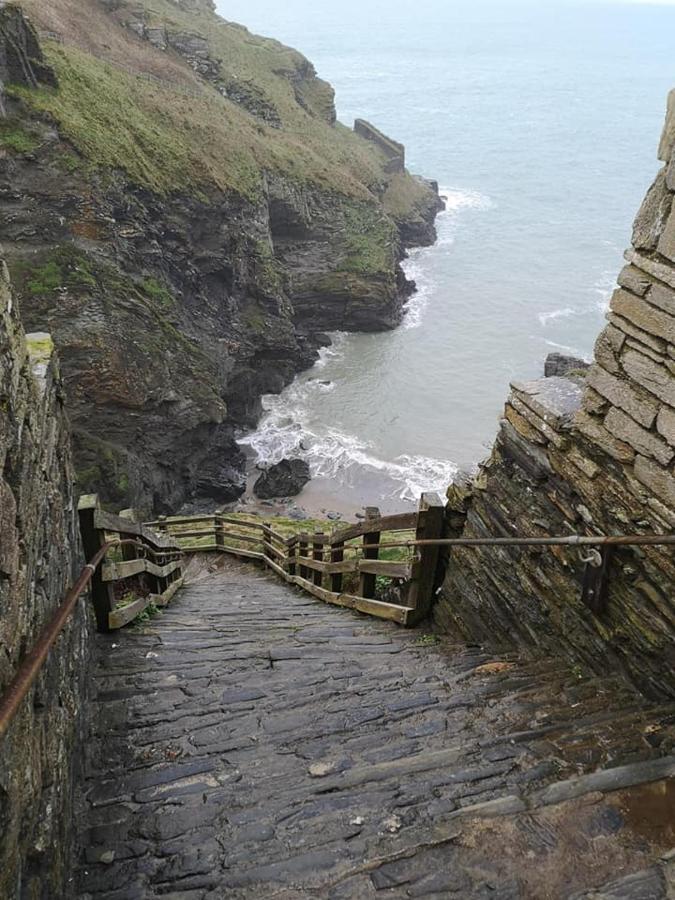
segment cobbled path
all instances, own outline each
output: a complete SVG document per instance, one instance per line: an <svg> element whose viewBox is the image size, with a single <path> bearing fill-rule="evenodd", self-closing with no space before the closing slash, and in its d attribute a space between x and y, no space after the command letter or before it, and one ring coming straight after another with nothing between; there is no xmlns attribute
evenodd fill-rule
<svg viewBox="0 0 675 900"><path fill-rule="evenodd" d="M89 745L79 824L82 858L76 881L78 896L122 900L162 897L171 900L215 900L219 898L521 898L665 898L673 868L666 851L675 845L674 707L650 705L617 678L587 679L564 665L527 663L459 645L321 604L248 565L220 560L217 571L198 576L151 625L98 637L94 692L94 733ZM609 881L608 893L587 891Z"/></svg>

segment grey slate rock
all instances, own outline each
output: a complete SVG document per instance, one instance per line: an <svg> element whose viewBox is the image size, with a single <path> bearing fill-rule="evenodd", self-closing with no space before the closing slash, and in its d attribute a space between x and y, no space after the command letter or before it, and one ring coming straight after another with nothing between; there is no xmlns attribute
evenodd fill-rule
<svg viewBox="0 0 675 900"><path fill-rule="evenodd" d="M309 465L304 460L296 459L284 459L269 468L257 479L253 489L255 495L262 499L271 499L298 495L302 489L311 479Z"/></svg>
<svg viewBox="0 0 675 900"><path fill-rule="evenodd" d="M555 377L553 376L565 377L571 372L578 370L587 370L591 365L583 359L555 352L548 354L545 363L545 367L544 371L545 377Z"/></svg>

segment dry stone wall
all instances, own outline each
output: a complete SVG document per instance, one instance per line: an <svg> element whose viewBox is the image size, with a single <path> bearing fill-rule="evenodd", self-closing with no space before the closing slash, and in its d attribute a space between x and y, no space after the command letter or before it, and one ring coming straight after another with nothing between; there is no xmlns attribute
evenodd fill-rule
<svg viewBox="0 0 675 900"><path fill-rule="evenodd" d="M0 694L7 687L26 652L31 649L81 567L69 439L58 366L49 334L24 335L14 303L4 262L0 262ZM4 738L0 738L0 898L68 897L67 884L71 847L73 784L81 739L89 629L86 601L82 602L51 654L35 686Z"/></svg>
<svg viewBox="0 0 675 900"><path fill-rule="evenodd" d="M383 154L387 160L385 171L390 174L401 173L405 171L405 146L390 138L370 123L362 119L356 119L354 125L354 132L363 138L375 144Z"/></svg>
<svg viewBox="0 0 675 900"><path fill-rule="evenodd" d="M664 163L636 218L632 243L611 302L607 326L597 340L594 363L586 374L578 370L526 384L514 383L492 454L471 486L450 488L449 526L452 533L479 536L674 533L675 525L675 104L672 97L659 155ZM675 695L675 554L671 548L623 548L612 558L607 608L596 615L580 601L585 565L572 549L452 551L435 615L439 626L470 638L502 646L519 646L567 656L571 662L596 670L612 665L622 666L643 689L658 696Z"/></svg>

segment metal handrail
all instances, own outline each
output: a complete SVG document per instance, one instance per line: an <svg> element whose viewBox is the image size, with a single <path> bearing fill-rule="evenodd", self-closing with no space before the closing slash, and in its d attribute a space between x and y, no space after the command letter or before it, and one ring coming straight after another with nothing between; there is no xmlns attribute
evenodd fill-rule
<svg viewBox="0 0 675 900"><path fill-rule="evenodd" d="M608 547L625 546L656 546L675 545L675 534L669 535L600 536L575 535L559 537L505 538L459 538L424 540L425 539L394 542L382 542L378 544L364 544L349 546L345 549L356 550L382 548L412 548L420 546L464 546L468 547L487 546L574 546Z"/></svg>
<svg viewBox="0 0 675 900"><path fill-rule="evenodd" d="M14 678L0 699L0 739L5 735L22 702L35 682L51 648L59 637L78 600L109 551L113 547L133 545L155 554L145 543L134 539L117 539L105 543L84 568L35 646L21 664ZM675 534L665 535L599 536L573 535L557 537L503 538L454 538L381 542L376 544L363 544L345 549L359 551L373 549L430 547L435 546L443 547L570 546L576 547L659 546L675 545ZM177 548L173 550L159 551L159 556L182 552Z"/></svg>
<svg viewBox="0 0 675 900"><path fill-rule="evenodd" d="M105 543L91 560L84 567L79 577L66 595L64 600L42 633L37 643L24 659L9 686L0 699L0 739L5 735L22 702L35 682L39 673L47 658L50 650L62 632L80 597L111 548L120 546L133 545L140 547L147 551L152 549L142 542L134 539L117 539Z"/></svg>

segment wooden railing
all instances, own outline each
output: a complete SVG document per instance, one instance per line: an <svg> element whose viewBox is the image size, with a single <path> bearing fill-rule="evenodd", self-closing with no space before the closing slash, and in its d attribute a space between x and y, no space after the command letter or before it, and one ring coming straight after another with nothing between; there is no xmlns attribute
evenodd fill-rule
<svg viewBox="0 0 675 900"><path fill-rule="evenodd" d="M87 562L75 582L42 631L36 643L25 655L11 682L0 697L0 739L4 736L39 675L49 655L85 591L90 587L98 628L106 632L119 628L139 615L153 602L158 606L165 606L182 583L182 552L175 541L165 536L159 536L127 515L115 516L101 510L96 494L81 497L79 505L80 526ZM119 607L116 589L132 580L135 594L141 595L126 605Z"/></svg>
<svg viewBox="0 0 675 900"><path fill-rule="evenodd" d="M165 607L183 583L183 551L175 540L166 534L159 534L136 521L131 510L116 516L101 509L97 495L85 495L80 499L79 508L80 529L86 559L92 559L105 545L111 545L102 562L91 575L91 592L98 630L106 632L118 629L135 619L151 606Z"/></svg>
<svg viewBox="0 0 675 900"><path fill-rule="evenodd" d="M411 626L430 613L439 555L439 546L433 543L442 537L444 514L443 502L437 494L424 494L418 511L383 517L376 508L368 508L365 521L339 529L332 533L304 533L285 535L270 523L215 514L161 519L147 523L147 527L171 536L184 552L220 552L258 561L289 583L324 601ZM399 547L395 552L384 545L394 542L400 534ZM427 540L432 543L421 547L413 546L417 542Z"/></svg>

